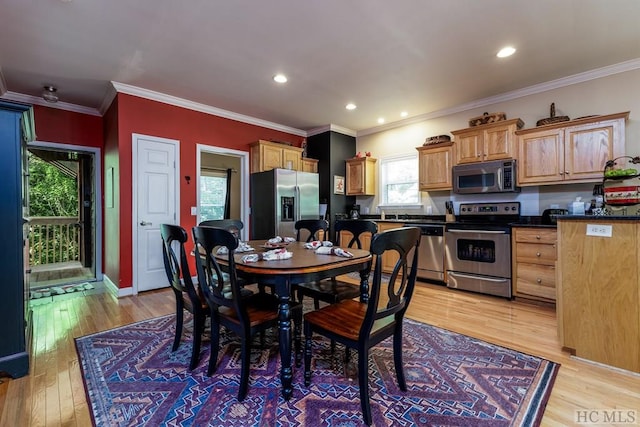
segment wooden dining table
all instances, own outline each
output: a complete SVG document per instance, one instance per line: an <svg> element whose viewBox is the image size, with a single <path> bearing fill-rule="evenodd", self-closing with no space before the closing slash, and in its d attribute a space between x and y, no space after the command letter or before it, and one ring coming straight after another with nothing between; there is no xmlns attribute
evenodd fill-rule
<svg viewBox="0 0 640 427"><path fill-rule="evenodd" d="M291 337L290 312L290 303L293 285L321 280L353 272L359 272L360 278L360 300L364 302L368 301L369 293L369 278L372 256L369 251L358 249L347 249L354 256L350 258L333 255L316 254L315 250L305 248L305 244L301 242L293 242L282 246L293 254L291 258L283 260L248 262L242 262L243 256L255 252L248 252L236 253L234 257L237 274L249 283L258 283L273 286L275 293L279 300L279 319L278 323L279 331L279 349L281 360L281 370L280 375L283 397L288 400L292 395ZM245 242L259 253L273 249L266 247L264 239ZM219 263L223 266L228 259L226 255L215 255Z"/></svg>

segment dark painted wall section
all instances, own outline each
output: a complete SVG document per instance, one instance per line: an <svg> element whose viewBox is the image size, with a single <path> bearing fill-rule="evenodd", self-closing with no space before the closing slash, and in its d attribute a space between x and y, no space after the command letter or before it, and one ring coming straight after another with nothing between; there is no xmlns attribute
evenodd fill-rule
<svg viewBox="0 0 640 427"><path fill-rule="evenodd" d="M320 190L320 200L326 199L328 204L327 212L330 219L331 229L331 235L333 238L333 225L335 218L335 214L341 213L345 214L349 212L350 206L356 202L355 196L347 196L334 194L334 175L345 177L346 167L345 160L351 158L355 155L356 145L356 138L332 131L328 131L321 134L312 136L307 139L307 145L308 157L318 159L318 171L320 178L319 186Z"/></svg>

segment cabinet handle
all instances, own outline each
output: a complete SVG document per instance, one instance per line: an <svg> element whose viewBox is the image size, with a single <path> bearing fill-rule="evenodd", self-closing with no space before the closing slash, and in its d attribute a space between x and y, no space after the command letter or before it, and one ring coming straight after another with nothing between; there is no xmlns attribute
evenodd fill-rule
<svg viewBox="0 0 640 427"><path fill-rule="evenodd" d="M565 171L564 173L565 175L569 175L569 171Z"/></svg>
<svg viewBox="0 0 640 427"><path fill-rule="evenodd" d="M540 235L536 235L536 239L539 240L541 239L541 236Z"/></svg>
<svg viewBox="0 0 640 427"><path fill-rule="evenodd" d="M538 284L541 284L542 283L542 279L541 278L537 278L537 280L536 280Z"/></svg>
<svg viewBox="0 0 640 427"><path fill-rule="evenodd" d="M538 251L536 254L537 257L540 257L541 255L540 251L539 253Z"/></svg>

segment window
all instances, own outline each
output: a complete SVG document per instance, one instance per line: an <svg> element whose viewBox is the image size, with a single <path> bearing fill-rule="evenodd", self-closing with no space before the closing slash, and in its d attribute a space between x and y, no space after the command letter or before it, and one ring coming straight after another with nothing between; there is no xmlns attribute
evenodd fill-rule
<svg viewBox="0 0 640 427"><path fill-rule="evenodd" d="M226 174L222 172L203 171L200 177L200 204L199 209L200 217L200 221L211 220L224 219L224 213L227 182Z"/></svg>
<svg viewBox="0 0 640 427"><path fill-rule="evenodd" d="M380 165L381 201L381 205L386 206L397 206L420 205L420 195L418 183L418 159L417 155L410 154L382 159Z"/></svg>

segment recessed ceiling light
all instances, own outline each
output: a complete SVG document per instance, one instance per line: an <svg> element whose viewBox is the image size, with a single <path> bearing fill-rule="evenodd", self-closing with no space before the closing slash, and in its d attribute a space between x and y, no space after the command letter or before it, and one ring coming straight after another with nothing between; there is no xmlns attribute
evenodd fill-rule
<svg viewBox="0 0 640 427"><path fill-rule="evenodd" d="M381 117L377 119L378 124L383 124L385 121L385 119Z"/></svg>
<svg viewBox="0 0 640 427"><path fill-rule="evenodd" d="M408 116L408 112L404 111L400 113L400 116L403 117L403 118Z"/></svg>
<svg viewBox="0 0 640 427"><path fill-rule="evenodd" d="M274 81L280 83L285 83L288 81L287 77L283 74L276 74L273 78Z"/></svg>
<svg viewBox="0 0 640 427"><path fill-rule="evenodd" d="M497 57L502 58L504 58L513 55L516 51L516 49L510 46L502 48L497 54Z"/></svg>
<svg viewBox="0 0 640 427"><path fill-rule="evenodd" d="M345 108L348 110L353 110L357 108L355 104L351 103L347 104Z"/></svg>

